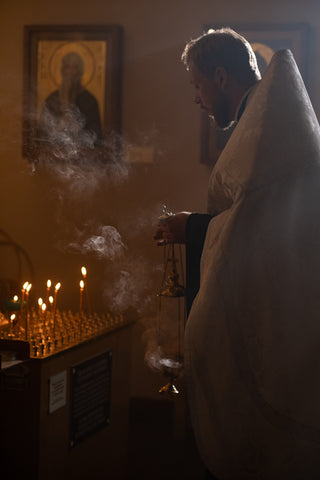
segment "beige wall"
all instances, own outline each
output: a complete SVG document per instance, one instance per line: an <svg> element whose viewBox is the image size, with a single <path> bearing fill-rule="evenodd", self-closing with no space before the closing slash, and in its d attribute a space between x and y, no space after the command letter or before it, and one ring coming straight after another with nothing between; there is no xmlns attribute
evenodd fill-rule
<svg viewBox="0 0 320 480"><path fill-rule="evenodd" d="M316 87L320 78L319 46L320 8L318 0L252 1L227 0L223 2L208 0L75 0L48 2L37 0L0 0L0 83L1 87L0 108L0 227L10 235L28 251L35 269L35 291L41 295L41 287L48 278L62 282L61 305L76 308L78 296L79 267L84 264L88 267L91 293L95 310L106 309L109 301L102 298L105 287L115 294L113 288L121 270L129 269L130 281L126 286L127 301L140 309L142 318L153 312L149 302L160 280L158 267L161 262L161 254L152 241L154 224L164 202L173 210L183 209L201 211L205 209L208 169L199 163L200 147L200 113L193 103L193 93L186 74L179 58L185 41L201 33L203 24L284 24L307 22L312 30L312 55L310 91L316 111L320 110L320 93ZM107 179L97 190L85 190L75 194L55 178L41 171L32 172L27 160L22 157L22 87L23 65L23 26L42 24L116 24L124 27L122 110L122 129L125 140L134 146L151 145L155 152L155 162L148 166L132 166L126 180L116 185ZM71 238L75 225L85 231L87 219L94 218L97 223L114 226L118 230L126 247L125 255L117 261L101 260L91 255L70 254L64 250ZM143 368L143 350L140 343L142 327L137 326L134 334L132 394L153 396L158 379ZM0 256L4 266L8 251Z"/></svg>

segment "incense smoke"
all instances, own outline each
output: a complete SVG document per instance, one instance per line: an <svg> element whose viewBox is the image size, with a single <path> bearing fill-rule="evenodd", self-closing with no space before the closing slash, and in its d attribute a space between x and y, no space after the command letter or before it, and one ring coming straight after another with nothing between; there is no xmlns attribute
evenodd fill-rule
<svg viewBox="0 0 320 480"><path fill-rule="evenodd" d="M35 170L44 169L61 184L62 187L72 194L91 194L105 184L113 185L117 185L128 179L129 167L123 152L127 147L124 138L112 131L105 137L98 146L94 146L93 140L88 133L83 133L81 137L82 141L80 144L71 140L62 144L58 142L51 145L49 149L39 150L34 160Z"/></svg>
<svg viewBox="0 0 320 480"><path fill-rule="evenodd" d="M183 366L183 362L180 354L180 359L177 353L171 355L176 358L171 358L166 355L168 355L161 346L155 344L153 349L147 350L145 356L145 360L149 367L150 367L154 370L160 371L169 375L176 376L182 372Z"/></svg>
<svg viewBox="0 0 320 480"><path fill-rule="evenodd" d="M77 242L73 242L69 244L69 249L72 251L81 253L85 254L92 253L96 254L100 258L109 259L113 259L120 256L124 252L125 247L120 234L115 227L111 226L101 226L98 230L97 234L89 236L88 238L83 238Z"/></svg>
<svg viewBox="0 0 320 480"><path fill-rule="evenodd" d="M111 189L128 180L130 164L125 153L129 146L124 138L114 132L107 135L101 140L97 138L96 134L85 129L84 119L72 109L68 114L68 120L57 129L57 120L46 114L43 120L46 124L45 136L39 129L37 143L39 147L34 153L35 170L48 172L52 183L52 192L55 197L55 204L54 218L59 227L56 231L56 240L58 248L64 252L96 256L98 259L106 262L103 296L111 311L122 313L131 308L143 315L153 307L156 286L152 284L154 276L154 267L150 266L137 245L137 238L142 238L145 229L146 242L152 243L153 226L151 221L158 216L144 208L130 215L130 208L126 208L121 215L113 206L117 196L117 191ZM130 241L135 243L135 251L130 250ZM146 134L143 139L143 145L147 142Z"/></svg>
<svg viewBox="0 0 320 480"><path fill-rule="evenodd" d="M97 133L92 130L86 129L86 118L84 114L80 112L79 108L74 105L63 106L63 115L60 111L60 117L58 111L54 114L45 105L41 113L39 124L37 140L42 147L50 146L52 156L55 160L68 158L70 160L77 157L82 148L92 149L98 145Z"/></svg>
<svg viewBox="0 0 320 480"><path fill-rule="evenodd" d="M183 349L184 327L184 317L178 315L177 304L182 299L176 298L169 298L158 296L158 307L152 316L144 320L144 324L145 330L143 334L143 340L145 344L145 354L144 358L145 362L152 370L159 371L170 376L177 376L183 371Z"/></svg>
<svg viewBox="0 0 320 480"><path fill-rule="evenodd" d="M127 252L120 260L119 258L117 264L113 264L113 269L108 269L106 275L112 278L111 285L107 286L104 291L104 297L111 310L116 313L121 313L129 309L133 309L141 315L145 315L153 309L155 286L152 281L153 275L153 269L143 256L133 257L131 252Z"/></svg>
<svg viewBox="0 0 320 480"><path fill-rule="evenodd" d="M145 321L145 339L147 343L146 359L150 367L159 370L169 369L177 371L181 369L180 347L177 328L171 317L161 322L160 329L157 307L157 293L159 285L154 284L159 265L152 266L146 259L143 251L132 251L129 246L132 239L141 238L152 223L156 223L161 212L150 212L150 206L137 209L134 216L130 214L130 209L115 222L111 221L114 208L112 195L108 191L109 186L118 186L128 180L130 166L124 153L128 146L124 138L113 132L107 134L101 141L95 133L84 129L84 120L80 113L72 118L70 113L67 121L61 129L56 130L56 123L52 118L46 117L47 127L47 135L45 139L39 132L33 154L34 171L48 172L49 186L52 182L52 192L55 197L53 217L59 227L56 231L58 247L64 252L94 256L105 263L105 273L103 295L109 309L114 312L123 313L132 307ZM145 243L152 242L152 232L147 231ZM143 136L142 145L150 144L150 136ZM95 208L98 203L105 206L105 213ZM157 150L158 158L160 149L159 144ZM159 252L159 262L163 252ZM157 276L160 282L161 273Z"/></svg>

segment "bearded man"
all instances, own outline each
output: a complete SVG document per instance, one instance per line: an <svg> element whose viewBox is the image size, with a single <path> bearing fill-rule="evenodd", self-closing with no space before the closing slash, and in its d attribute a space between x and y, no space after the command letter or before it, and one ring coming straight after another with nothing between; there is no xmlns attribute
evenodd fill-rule
<svg viewBox="0 0 320 480"><path fill-rule="evenodd" d="M227 28L201 36L182 54L196 91L196 103L206 110L223 127L234 119L237 123L231 136L213 169L209 182L206 222L202 223L203 214L198 217L200 227L193 226L198 216L185 211L169 217L166 226L161 225L155 235L158 242L186 242L188 255L192 257L192 245L199 249L200 273L199 284L192 300L185 333L185 367L190 415L200 453L209 471L220 480L318 480L320 476L320 297L319 293L320 275L320 193L320 128L300 74L291 52L287 49L276 52L260 82L251 50L242 66L238 48L239 35ZM251 82L245 85L238 74L251 71ZM230 45L230 49L219 56L213 53L223 48L222 43ZM205 71L202 66L209 64L210 68Z"/></svg>

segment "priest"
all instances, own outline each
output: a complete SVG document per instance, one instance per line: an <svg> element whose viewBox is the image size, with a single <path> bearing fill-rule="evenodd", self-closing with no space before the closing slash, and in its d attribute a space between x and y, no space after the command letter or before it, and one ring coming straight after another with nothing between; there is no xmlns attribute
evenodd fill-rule
<svg viewBox="0 0 320 480"><path fill-rule="evenodd" d="M191 306L185 333L185 365L189 405L194 430L200 453L210 472L220 480L316 480L320 478L320 297L319 293L320 275L320 129L298 68L290 51L282 50L275 54L261 81L257 80L239 104L242 111L232 134L212 172L208 190L208 219L201 259L199 287ZM195 241L188 238L189 211L169 218L166 228L156 234L158 241ZM227 80L232 74L224 67Z"/></svg>

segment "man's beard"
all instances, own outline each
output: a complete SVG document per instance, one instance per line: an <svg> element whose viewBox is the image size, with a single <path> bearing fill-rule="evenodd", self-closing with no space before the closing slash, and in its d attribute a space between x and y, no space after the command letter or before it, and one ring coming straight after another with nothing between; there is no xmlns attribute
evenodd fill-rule
<svg viewBox="0 0 320 480"><path fill-rule="evenodd" d="M215 108L213 113L211 115L214 119L218 127L224 129L224 128L228 128L233 120L233 118L230 118L229 108L229 104L227 98L222 92L219 97Z"/></svg>

